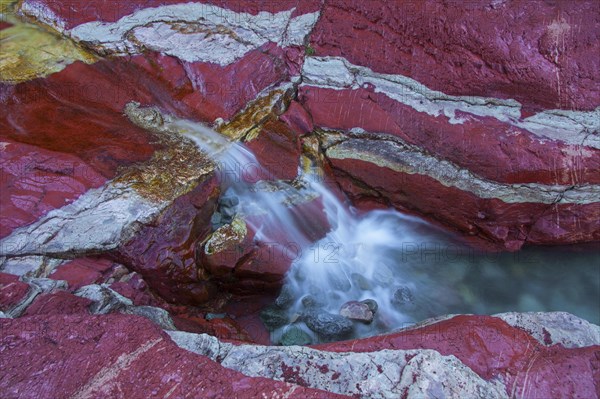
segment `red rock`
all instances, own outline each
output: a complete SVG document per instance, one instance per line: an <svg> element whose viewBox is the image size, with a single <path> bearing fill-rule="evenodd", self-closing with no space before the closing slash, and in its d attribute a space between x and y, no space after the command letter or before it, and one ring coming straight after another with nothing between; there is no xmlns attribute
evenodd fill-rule
<svg viewBox="0 0 600 399"><path fill-rule="evenodd" d="M164 80L168 85L168 94L173 97L167 100L174 104L180 103L177 114L198 120L212 122L217 118L229 119L238 112L261 91L267 87L287 79L287 73L285 65L276 56L281 50L273 44L266 44L261 48L248 53L238 61L226 66L202 62L190 63L181 61L176 58L155 53L150 53L144 56L133 57L132 63L140 67L150 76L157 80Z"/></svg>
<svg viewBox="0 0 600 399"><path fill-rule="evenodd" d="M522 370L516 375L510 374L505 386L513 388L516 395L523 397L556 398L592 398L600 396L600 346L565 350L558 345L542 351L532 358L526 370Z"/></svg>
<svg viewBox="0 0 600 399"><path fill-rule="evenodd" d="M202 241L210 232L209 220L216 207L216 202L219 192L216 175L209 175L190 192L177 198L162 214L154 224L143 227L134 238L120 247L115 255L117 260L140 274L153 291L169 302L187 305L205 302L215 293L215 287L198 272L194 254L194 250L197 240Z"/></svg>
<svg viewBox="0 0 600 399"><path fill-rule="evenodd" d="M279 121L270 121L265 124L257 138L246 143L246 146L252 151L259 162L268 172L267 176L255 175L254 177L250 168L249 173L245 178L252 183L261 180L274 180L279 179L288 180L292 180L297 177L300 157L301 154L300 145L297 135L285 124ZM260 174L259 170L257 167L256 171Z"/></svg>
<svg viewBox="0 0 600 399"><path fill-rule="evenodd" d="M3 333L0 337L0 355L3 360L3 377L0 381L0 388L5 398L82 397L107 397L116 398L153 397L257 397L273 395L287 395L291 398L313 398L340 397L329 393L262 378L252 378L223 367L205 357L191 353L176 346L166 334L150 321L142 317L116 314L97 316L80 315L38 316L0 320Z"/></svg>
<svg viewBox="0 0 600 399"><path fill-rule="evenodd" d="M255 246L254 240L255 232L250 226L246 226L247 232L245 236L239 242L237 235L232 231L233 227L230 225L224 226L219 230L219 234L226 236L230 235L230 239L224 240L224 245L220 245L219 251L211 254L206 254L206 246L204 243L196 248L196 257L204 269L213 277L217 279L230 279L238 263L241 260L254 250Z"/></svg>
<svg viewBox="0 0 600 399"><path fill-rule="evenodd" d="M503 377L508 394L517 396L546 398L555 397L597 397L598 372L597 357L600 352L600 346L572 349L566 349L558 345L547 347L541 344L524 331L510 326L500 319L488 316L456 316L456 317L419 328L386 335L357 340L318 345L316 349L339 352L351 350L355 352L368 352L386 349L433 349L444 355L452 354L486 380Z"/></svg>
<svg viewBox="0 0 600 399"><path fill-rule="evenodd" d="M312 117L302 105L294 100L290 102L287 110L278 118L287 124L296 134L301 135L308 133L313 131L314 127Z"/></svg>
<svg viewBox="0 0 600 399"><path fill-rule="evenodd" d="M371 323L373 319L373 313L367 304L356 301L350 301L341 306L339 314L349 319L354 320L360 321L366 323Z"/></svg>
<svg viewBox="0 0 600 399"><path fill-rule="evenodd" d="M133 99L146 104L157 102L150 93L167 93L159 84L146 81L139 68L132 68L133 64L123 60L103 61L90 65L76 62L68 66L62 71L51 75L44 79L38 79L13 86L3 85L0 90L5 99L0 125L4 136L16 141L67 154L75 154L95 170L110 179L115 175L117 167L148 159L154 150L149 134L130 123L122 113L124 105Z"/></svg>
<svg viewBox="0 0 600 399"><path fill-rule="evenodd" d="M13 229L33 222L51 210L61 207L74 200L90 188L98 187L104 183L106 179L75 155L46 150L29 145L2 138L0 144L0 204L2 211L0 218L0 238L9 235Z"/></svg>
<svg viewBox="0 0 600 399"><path fill-rule="evenodd" d="M390 3L384 0L361 2L329 1L311 35L311 46L316 49L316 55L342 56L354 64L370 67L377 72L406 75L436 90L455 95L472 95L515 99L532 108L594 109L600 102L600 88L591 82L600 81L600 64L596 41L600 10L598 1L552 2L541 1L489 3L479 2L441 2L433 0ZM519 39L513 40L517 30Z"/></svg>
<svg viewBox="0 0 600 399"><path fill-rule="evenodd" d="M88 306L93 303L91 300L73 295L65 291L58 291L54 293L39 295L27 308L23 314L22 317L37 315L43 316L75 314L80 313L85 313L89 314Z"/></svg>
<svg viewBox="0 0 600 399"><path fill-rule="evenodd" d="M264 281L281 281L289 268L295 256L291 249L276 243L265 243L259 241L250 255L239 264L235 271L235 275L239 280L254 279Z"/></svg>
<svg viewBox="0 0 600 399"><path fill-rule="evenodd" d="M0 284L6 285L14 282L19 281L19 276L11 274L5 273L0 272Z"/></svg>
<svg viewBox="0 0 600 399"><path fill-rule="evenodd" d="M156 297L150 292L149 288L143 279L136 273L133 277L126 282L116 282L111 284L110 288L132 301L135 306L143 306L168 307L160 299Z"/></svg>
<svg viewBox="0 0 600 399"><path fill-rule="evenodd" d="M446 116L432 117L369 89L337 90L312 87L302 87L299 94L300 100L312 117L315 125L335 129L348 130L358 126L369 132L392 134L411 144L415 144L437 157L448 160L461 167L490 180L507 183L578 184L585 183L600 184L600 150L548 140L542 141L529 132L488 117L469 116L463 124L451 124Z"/></svg>
<svg viewBox="0 0 600 399"><path fill-rule="evenodd" d="M293 232L289 225L268 219L272 215L252 215L245 218L247 232L241 241L235 239L227 240L220 250L213 254L206 254L204 244L196 248L196 258L200 264L223 289L237 295L249 295L273 293L279 289L283 280L293 261L301 255L302 247L325 236L330 229L321 199L316 199L289 206L287 215L291 220L297 231ZM229 234L225 230L221 230L221 235L235 237L233 233ZM261 237L257 239L255 229L260 228Z"/></svg>
<svg viewBox="0 0 600 399"><path fill-rule="evenodd" d="M256 240L253 250L245 255L236 266L234 275L237 279L235 290L240 294L254 294L266 289L270 292L278 289L293 261L301 255L304 246L325 236L330 228L321 199L317 198L313 200L296 204L289 208L289 221L272 222L263 220L261 215L252 216L247 218L248 224L252 226L259 226L263 235L260 240ZM297 232L290 228L292 224Z"/></svg>
<svg viewBox="0 0 600 399"><path fill-rule="evenodd" d="M100 282L102 278L102 274L110 269L113 263L110 261L105 259L85 258L80 258L66 263L58 267L49 277L56 280L66 280L71 290L75 290L83 286L95 283Z"/></svg>
<svg viewBox="0 0 600 399"><path fill-rule="evenodd" d="M280 56L284 61L289 72L290 76L297 76L301 74L301 71L304 60L305 53L305 49L301 47L286 47ZM291 15L294 16L295 12Z"/></svg>
<svg viewBox="0 0 600 399"><path fill-rule="evenodd" d="M260 312L265 307L273 303L274 297L262 294L253 296L234 296L226 305L223 309L223 311L235 318L236 323L243 329L250 338L252 342L263 345L268 345L272 344L270 334L266 327L260 318Z"/></svg>
<svg viewBox="0 0 600 399"><path fill-rule="evenodd" d="M0 311L7 312L26 298L30 288L28 284L20 281L18 276L5 273L0 273Z"/></svg>
<svg viewBox="0 0 600 399"><path fill-rule="evenodd" d="M395 206L425 215L468 237L480 237L476 244L485 246L487 242L495 243L498 247L513 250L519 249L526 241L531 244L580 243L600 240L600 210L597 203L584 205L568 204L518 203L507 203L497 199L483 199L471 193L443 185L435 179L423 175L399 173L365 161L342 159L331 159L333 167L342 171L337 176L343 189L353 198L374 197L356 184L356 180L377 188L385 200Z"/></svg>
<svg viewBox="0 0 600 399"><path fill-rule="evenodd" d="M180 316L174 318L174 323L177 328L184 331L209 334L223 340L245 342L254 342L237 322L237 321L228 317L222 318L216 318L209 320L200 317Z"/></svg>

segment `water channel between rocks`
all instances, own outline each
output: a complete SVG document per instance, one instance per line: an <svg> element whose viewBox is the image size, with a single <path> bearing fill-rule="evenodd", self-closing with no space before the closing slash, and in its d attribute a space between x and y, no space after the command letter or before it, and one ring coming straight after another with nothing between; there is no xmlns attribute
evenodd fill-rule
<svg viewBox="0 0 600 399"><path fill-rule="evenodd" d="M202 125L184 121L174 121L178 129L216 160L227 179L223 179L224 201L230 207L213 222L215 229L240 217L256 232L255 239L269 245L273 256L285 256L292 262L285 284L276 302L262 311L261 318L269 330L274 343L305 344L380 334L411 325L426 318L455 313L492 314L513 311L567 311L595 323L600 323L598 305L600 298L600 252L591 250L572 250L561 248L529 248L513 253L482 253L465 246L449 234L416 217L404 215L394 210L381 210L359 213L342 201L312 173L304 171L295 183L248 181L239 171L252 169L260 177L262 168L252 153L240 143L233 143ZM316 242L310 230L318 219L325 219L330 231ZM299 207L293 205L317 200L321 207Z"/></svg>

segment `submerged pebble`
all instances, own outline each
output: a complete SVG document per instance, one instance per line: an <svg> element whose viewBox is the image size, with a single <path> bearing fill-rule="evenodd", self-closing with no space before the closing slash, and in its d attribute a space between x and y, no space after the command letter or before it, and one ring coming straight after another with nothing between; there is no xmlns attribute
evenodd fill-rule
<svg viewBox="0 0 600 399"><path fill-rule="evenodd" d="M367 305L373 314L375 314L378 310L378 303L373 299L366 299L362 301L359 302L366 305Z"/></svg>
<svg viewBox="0 0 600 399"><path fill-rule="evenodd" d="M307 309L316 308L320 308L325 306L325 304L314 296L312 295L306 295L301 299L301 303L304 308Z"/></svg>
<svg viewBox="0 0 600 399"><path fill-rule="evenodd" d="M292 288L288 285L284 285L281 290L281 291L279 295L275 301L275 304L279 307L283 309L286 309L290 307L294 302L294 296Z"/></svg>
<svg viewBox="0 0 600 399"><path fill-rule="evenodd" d="M348 336L353 331L353 325L351 321L345 317L333 314L318 309L316 310L309 310L303 315L303 319L308 328L325 338L331 340L342 339Z"/></svg>
<svg viewBox="0 0 600 399"><path fill-rule="evenodd" d="M406 286L402 286L397 288L394 293L391 299L392 304L397 306L402 307L414 304L414 297L412 292L410 288Z"/></svg>
<svg viewBox="0 0 600 399"><path fill-rule="evenodd" d="M349 301L342 305L339 313L340 315L349 319L359 321L367 324L372 322L374 315L373 313L367 304L356 301Z"/></svg>
<svg viewBox="0 0 600 399"><path fill-rule="evenodd" d="M298 327L292 326L285 331L281 337L280 344L285 346L298 345L309 345L312 343L312 339L310 335Z"/></svg>
<svg viewBox="0 0 600 399"><path fill-rule="evenodd" d="M275 306L269 306L262 310L260 314L260 318L269 331L273 331L289 323L289 319L285 311Z"/></svg>

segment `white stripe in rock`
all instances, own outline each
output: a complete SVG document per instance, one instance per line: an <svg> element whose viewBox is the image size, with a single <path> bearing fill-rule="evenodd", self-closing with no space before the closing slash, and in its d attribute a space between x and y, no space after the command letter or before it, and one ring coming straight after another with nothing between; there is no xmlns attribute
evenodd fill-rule
<svg viewBox="0 0 600 399"><path fill-rule="evenodd" d="M444 114L452 125L463 123L464 119L457 115L457 111L484 117L492 117L501 121L526 130L539 137L562 141L569 144L584 145L600 149L600 107L590 111L547 110L521 120L521 105L518 101L474 96L453 96L431 89L411 78L401 75L377 73L366 67L354 65L342 57L307 57L303 66L302 75L306 86L313 86L338 90L353 89L372 85L375 91L403 104L407 105L420 112L436 117Z"/></svg>
<svg viewBox="0 0 600 399"><path fill-rule="evenodd" d="M140 225L152 221L170 202L153 202L141 196L133 189L123 184L109 183L100 188L89 190L72 203L61 208L53 210L32 224L15 230L12 234L0 241L0 256L46 255L60 257L64 255L71 255L102 252L117 248L119 244L131 238Z"/></svg>
<svg viewBox="0 0 600 399"><path fill-rule="evenodd" d="M291 18L294 8L276 13L260 12L256 15L242 12L236 12L209 4L188 3L169 5L142 9L124 17L113 23L106 23L98 21L88 22L66 31L62 29L63 23L56 18L44 18L48 13L43 9L25 2L21 10L25 13L42 20L57 28L77 41L87 42L106 51L124 54L137 54L147 48L167 54L188 62L210 62L225 66L242 57L250 51L256 49L269 42L273 42L281 46L301 45L314 26L319 16L318 12L309 13Z"/></svg>
<svg viewBox="0 0 600 399"><path fill-rule="evenodd" d="M409 145L397 138L380 134L378 140L370 140L366 137L362 138L351 137L331 145L326 144L326 154L329 159L351 159L369 162L384 168L388 168L397 172L429 176L447 187L454 187L463 191L469 192L481 198L492 199L499 199L507 203L581 204L582 205L596 203L600 197L600 185L589 184L579 185L547 185L535 183L526 183L504 184L485 179L446 160L440 160L424 152L418 147ZM324 132L323 137L327 140L328 135Z"/></svg>
<svg viewBox="0 0 600 399"><path fill-rule="evenodd" d="M256 345L236 345L220 342L217 338L204 334L196 334L178 331L167 331L175 343L183 349L208 357L226 367L252 377L263 377L280 381L286 381L287 370L293 370L293 375L301 379L304 386L345 395L353 395L366 398L375 398L398 397L407 392L409 398L425 397L434 392L441 397L458 398L469 397L475 392L486 398L501 398L506 396L504 387L500 381L485 381L453 355L443 357L438 351L425 349L409 350L383 350L361 353L320 351L306 347L294 346L280 347Z"/></svg>

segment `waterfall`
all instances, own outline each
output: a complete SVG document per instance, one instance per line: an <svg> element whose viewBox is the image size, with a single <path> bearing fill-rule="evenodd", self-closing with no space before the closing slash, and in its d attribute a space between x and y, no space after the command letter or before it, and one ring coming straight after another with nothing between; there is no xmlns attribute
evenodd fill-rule
<svg viewBox="0 0 600 399"><path fill-rule="evenodd" d="M294 184L280 181L268 183L257 178L267 174L251 151L240 143L231 141L203 125L183 120L173 122L178 130L214 159L218 166L225 195L239 198L240 207L239 212L256 232L255 240L285 249L293 262L287 276L284 290L291 299L286 310L289 319L294 320L305 311L307 300L319 304L321 310L336 315L340 312L341 306L350 301L374 300L378 306L374 323L354 323L354 336L370 335L402 326L415 320L408 313L415 307L414 292L415 287L401 271L402 253L408 243L422 242L426 237L417 230L427 224L416 217L404 215L394 210L376 210L360 215L348 204L344 202L314 174L300 172L300 177ZM329 232L315 243L305 225L310 224L320 218L329 225ZM292 205L304 201L318 201L320 206L303 208ZM316 339L315 333L299 323L306 332ZM284 325L275 335L286 329Z"/></svg>

